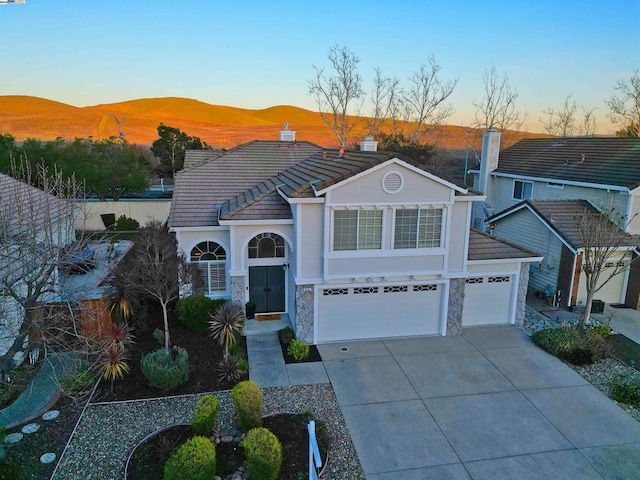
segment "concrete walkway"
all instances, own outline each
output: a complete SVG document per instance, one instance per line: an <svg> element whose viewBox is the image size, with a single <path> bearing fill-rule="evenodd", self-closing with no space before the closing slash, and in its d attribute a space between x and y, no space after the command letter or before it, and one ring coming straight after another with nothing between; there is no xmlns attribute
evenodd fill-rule
<svg viewBox="0 0 640 480"><path fill-rule="evenodd" d="M366 476L371 480L407 479L491 480L510 479L594 479L637 478L640 461L640 424L562 362L533 345L529 337L512 326L466 328L462 337L428 337L323 345L319 347L327 371Z"/></svg>
<svg viewBox="0 0 640 480"><path fill-rule="evenodd" d="M249 379L259 384L261 388L329 383L328 377L322 362L312 362L286 365L284 359L277 334L276 332L247 335L247 345L249 368Z"/></svg>

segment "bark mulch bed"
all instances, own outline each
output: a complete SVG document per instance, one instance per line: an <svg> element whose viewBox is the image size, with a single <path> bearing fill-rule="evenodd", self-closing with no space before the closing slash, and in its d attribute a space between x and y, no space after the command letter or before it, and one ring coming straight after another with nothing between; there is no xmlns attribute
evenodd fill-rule
<svg viewBox="0 0 640 480"><path fill-rule="evenodd" d="M307 427L309 416L305 414L278 414L264 417L263 426L271 431L279 440L283 449L283 460L279 476L279 480L296 480L300 478L299 474L306 474L308 470L308 463L309 447ZM164 464L171 454L183 443L194 434L189 425L179 425L165 430L140 445L132 457L129 467L129 474L126 480L155 480L162 477ZM217 466L217 475L223 478L236 472L245 460L243 448L231 442L216 444ZM322 458L326 459L329 439L322 425L317 423L318 440Z"/></svg>
<svg viewBox="0 0 640 480"><path fill-rule="evenodd" d="M194 332L179 321L174 314L170 314L169 321L169 328L171 344L186 349L189 356L189 378L186 383L171 391L161 390L149 386L140 368L140 362L143 355L158 349L162 346L153 335L153 331L157 328L162 328L162 317L160 312L154 313L155 321L149 320L141 332L139 327L134 333L136 342L129 348L129 359L128 363L130 370L123 378L115 381L112 394L110 382L102 380L96 392L91 400L92 403L99 402L151 398L167 396L208 392L231 389L236 384L221 383L217 381L217 365L222 358L224 350L214 342L207 331L199 332ZM247 375L241 380L247 379Z"/></svg>

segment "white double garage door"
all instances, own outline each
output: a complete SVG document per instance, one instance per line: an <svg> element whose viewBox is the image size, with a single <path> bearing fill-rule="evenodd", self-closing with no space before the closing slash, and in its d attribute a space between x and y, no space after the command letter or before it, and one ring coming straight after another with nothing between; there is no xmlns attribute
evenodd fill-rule
<svg viewBox="0 0 640 480"><path fill-rule="evenodd" d="M316 343L322 343L339 341L441 334L442 326L447 323L444 318L446 289L444 283L422 283L418 284L398 284L379 286L323 286L317 289ZM510 319L513 278L509 276L475 277L466 280L463 314L463 326L498 324L508 323Z"/></svg>

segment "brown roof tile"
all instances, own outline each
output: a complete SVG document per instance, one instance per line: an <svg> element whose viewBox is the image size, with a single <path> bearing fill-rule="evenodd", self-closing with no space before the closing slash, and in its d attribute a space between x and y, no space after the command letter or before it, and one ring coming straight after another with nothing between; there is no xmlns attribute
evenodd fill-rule
<svg viewBox="0 0 640 480"><path fill-rule="evenodd" d="M469 236L469 245L468 260L472 261L485 260L497 260L519 258L523 259L540 257L540 255L501 239L494 237L475 229L471 229Z"/></svg>

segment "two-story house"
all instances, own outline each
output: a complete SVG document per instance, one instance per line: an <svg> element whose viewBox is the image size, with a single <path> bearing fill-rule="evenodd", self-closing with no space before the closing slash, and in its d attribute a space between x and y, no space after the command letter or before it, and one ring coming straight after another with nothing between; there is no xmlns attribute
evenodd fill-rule
<svg viewBox="0 0 640 480"><path fill-rule="evenodd" d="M496 236L541 253L545 257L543 262L531 266L530 288L541 291L560 292L563 306L582 304L587 295L581 270L581 250L584 246L576 231L575 218L587 210L612 211L623 218L625 230L630 234L640 234L640 138L594 137L526 139L500 152L500 132L490 130L484 134L480 170L470 172L475 174L474 187L486 194L486 202L474 211L474 224L479 226L483 224ZM608 303L624 303L637 308L640 285L635 264L608 282L596 297ZM618 255L610 261L609 269L617 268L622 263L630 263L637 240L629 237L623 241ZM603 277L607 279L609 271L605 270Z"/></svg>
<svg viewBox="0 0 640 480"><path fill-rule="evenodd" d="M465 325L522 322L530 262L542 261L538 255L470 229L473 204L485 197L442 177L403 155L377 151L377 143L367 138L358 152L326 150L311 143L295 141L295 132L285 129L279 141L254 141L194 162L177 175L169 224L187 258L199 267L207 295L227 298L242 304L250 300L256 304L257 312L280 313L292 323L298 337L312 343L431 334L442 335L459 333Z"/></svg>

